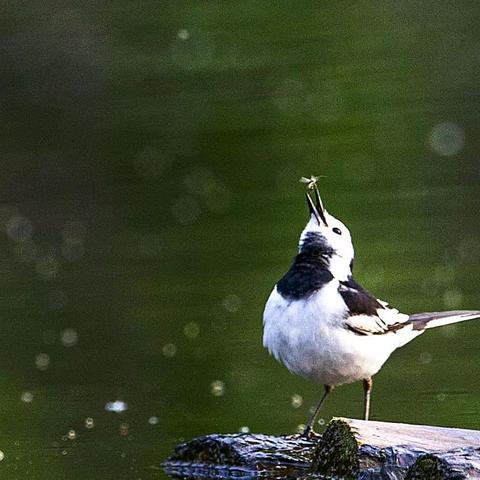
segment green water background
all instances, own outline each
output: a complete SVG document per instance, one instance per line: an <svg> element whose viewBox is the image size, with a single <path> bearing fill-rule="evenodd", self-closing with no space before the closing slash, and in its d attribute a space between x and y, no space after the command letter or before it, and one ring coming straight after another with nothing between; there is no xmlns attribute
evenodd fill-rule
<svg viewBox="0 0 480 480"><path fill-rule="evenodd" d="M322 190L327 208L351 227L357 255L355 269L357 281L404 312L480 308L478 291L480 258L479 67L478 1L263 2L123 1L4 2L0 8L1 118L0 223L0 438L1 478L116 479L164 478L159 465L176 443L199 434L245 430L277 434L297 431L322 389L296 377L274 361L262 347L262 310L269 291L290 263L307 216L299 176L322 173ZM375 379L372 419L480 428L480 321L430 331L396 353ZM323 421L335 416L360 417L362 406L361 384L338 388L322 413ZM106 412L107 402L114 402L124 412Z"/></svg>

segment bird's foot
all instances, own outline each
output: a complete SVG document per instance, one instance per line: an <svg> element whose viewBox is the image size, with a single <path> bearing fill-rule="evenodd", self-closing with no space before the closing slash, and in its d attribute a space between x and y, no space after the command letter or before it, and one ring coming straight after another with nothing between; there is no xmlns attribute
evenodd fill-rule
<svg viewBox="0 0 480 480"><path fill-rule="evenodd" d="M311 440L315 439L320 436L314 431L312 427L307 425L303 431L300 436L307 439Z"/></svg>

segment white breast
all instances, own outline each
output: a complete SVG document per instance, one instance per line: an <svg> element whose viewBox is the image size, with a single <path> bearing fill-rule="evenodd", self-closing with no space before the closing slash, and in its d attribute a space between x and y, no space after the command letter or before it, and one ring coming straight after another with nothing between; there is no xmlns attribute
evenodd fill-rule
<svg viewBox="0 0 480 480"><path fill-rule="evenodd" d="M306 299L286 301L274 288L267 302L264 313L264 345L274 357L294 373L322 384L335 385L357 381L375 375L393 351L399 346L399 340L394 333L376 336L366 336L358 335L345 328L344 319L348 310L338 290L339 282L334 279L319 290Z"/></svg>

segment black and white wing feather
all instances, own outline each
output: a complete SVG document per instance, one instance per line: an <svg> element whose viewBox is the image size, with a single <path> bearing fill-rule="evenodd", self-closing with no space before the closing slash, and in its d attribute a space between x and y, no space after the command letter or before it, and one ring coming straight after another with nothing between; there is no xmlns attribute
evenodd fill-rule
<svg viewBox="0 0 480 480"><path fill-rule="evenodd" d="M345 327L360 335L379 335L394 332L405 326L410 316L401 313L396 309L391 307L385 302L376 298L367 291L352 278L350 278L346 281L340 282L339 291L348 309L348 313L345 319Z"/></svg>
<svg viewBox="0 0 480 480"><path fill-rule="evenodd" d="M348 313L345 319L345 327L360 335L380 335L398 331L408 326L411 331L421 332L428 329L473 319L480 318L480 311L462 310L462 311L428 312L409 315L400 312L383 301L376 298L356 282L353 278L349 278L346 282L341 282L338 290L348 308Z"/></svg>

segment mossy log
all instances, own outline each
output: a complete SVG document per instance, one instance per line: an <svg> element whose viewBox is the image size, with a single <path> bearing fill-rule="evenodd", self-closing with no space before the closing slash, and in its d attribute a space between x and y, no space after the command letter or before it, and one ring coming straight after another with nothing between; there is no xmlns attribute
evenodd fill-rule
<svg viewBox="0 0 480 480"><path fill-rule="evenodd" d="M378 479L433 480L447 480L480 479L480 431L417 425L343 419L333 419L328 425L323 435L313 435L307 438L301 435L271 436L260 434L214 434L196 438L175 448L173 455L164 462L165 473L178 478L273 478L277 479L310 478L331 478L374 480Z"/></svg>

